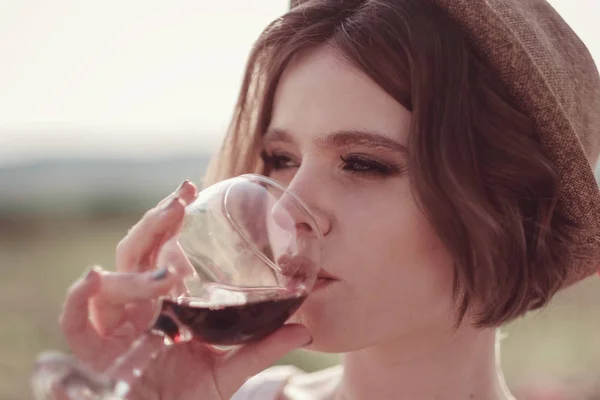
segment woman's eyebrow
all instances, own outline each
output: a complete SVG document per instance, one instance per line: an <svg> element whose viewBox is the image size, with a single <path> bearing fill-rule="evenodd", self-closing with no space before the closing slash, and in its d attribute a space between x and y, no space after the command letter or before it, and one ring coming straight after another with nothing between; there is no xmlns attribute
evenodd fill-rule
<svg viewBox="0 0 600 400"><path fill-rule="evenodd" d="M342 130L327 134L326 136L316 139L318 147L337 147L362 146L375 150L385 150L397 152L404 154L408 154L406 146L380 133L370 131L350 130ZM277 142L296 143L293 137L287 131L280 129L269 129L263 138L264 142Z"/></svg>
<svg viewBox="0 0 600 400"><path fill-rule="evenodd" d="M263 137L263 143L272 142L283 142L288 143L295 144L296 142L290 134L286 131L281 129L273 128L269 128Z"/></svg>
<svg viewBox="0 0 600 400"><path fill-rule="evenodd" d="M320 146L337 147L362 146L375 150L389 150L400 153L407 154L407 149L403 144L384 135L373 131L343 130L330 133L323 138L316 139Z"/></svg>

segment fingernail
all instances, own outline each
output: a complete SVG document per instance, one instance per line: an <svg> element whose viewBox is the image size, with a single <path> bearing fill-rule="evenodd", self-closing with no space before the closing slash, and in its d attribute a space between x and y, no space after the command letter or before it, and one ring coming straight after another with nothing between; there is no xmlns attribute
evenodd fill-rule
<svg viewBox="0 0 600 400"><path fill-rule="evenodd" d="M158 281L166 278L168 274L168 270L166 268L162 268L153 272L150 277L152 279L150 280Z"/></svg>
<svg viewBox="0 0 600 400"><path fill-rule="evenodd" d="M162 206L162 210L165 211L169 210L171 208L178 202L179 202L179 196L174 196L174 197Z"/></svg>
<svg viewBox="0 0 600 400"><path fill-rule="evenodd" d="M187 179L185 180L180 184L176 190L176 192L180 191L183 187L185 185L190 182Z"/></svg>
<svg viewBox="0 0 600 400"><path fill-rule="evenodd" d="M99 267L97 266L91 266L93 267L89 267L82 275L82 279L85 280L87 280L91 278L94 274L94 273L98 271Z"/></svg>

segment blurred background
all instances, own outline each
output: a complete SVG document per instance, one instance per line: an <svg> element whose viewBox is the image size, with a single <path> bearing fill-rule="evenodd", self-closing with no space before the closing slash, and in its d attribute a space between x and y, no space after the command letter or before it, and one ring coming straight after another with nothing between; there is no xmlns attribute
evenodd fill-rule
<svg viewBox="0 0 600 400"><path fill-rule="evenodd" d="M145 211L177 187L184 178L201 184L204 169L224 133L235 102L247 54L255 38L266 24L287 10L289 0L174 0L170 2L141 0L86 2L74 0L0 0L0 227L0 400L31 399L26 382L36 353L49 348L67 350L56 322L67 287L89 266L96 263L112 269L114 246ZM600 399L600 279L592 278L561 293L546 310L532 314L505 328L501 359L511 388L524 399ZM596 0L550 0L587 44L596 60L600 62L600 3ZM296 352L280 361L312 370L336 364L338 357Z"/></svg>

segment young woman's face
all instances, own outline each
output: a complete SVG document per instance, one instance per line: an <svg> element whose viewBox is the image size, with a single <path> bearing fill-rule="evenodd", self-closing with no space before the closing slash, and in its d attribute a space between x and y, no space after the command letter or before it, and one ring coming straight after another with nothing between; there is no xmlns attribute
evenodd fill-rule
<svg viewBox="0 0 600 400"><path fill-rule="evenodd" d="M286 70L277 88L271 122L264 138L264 153L272 171L269 176L286 185L303 199L313 211L325 236L324 271L339 278L311 294L294 319L308 327L315 339L310 349L333 352L346 352L409 335L422 335L432 331L451 330L455 322L452 297L452 260L421 211L411 191L408 174L406 147L411 125L411 113L397 102L363 73L342 60L332 49L321 47L300 55Z"/></svg>

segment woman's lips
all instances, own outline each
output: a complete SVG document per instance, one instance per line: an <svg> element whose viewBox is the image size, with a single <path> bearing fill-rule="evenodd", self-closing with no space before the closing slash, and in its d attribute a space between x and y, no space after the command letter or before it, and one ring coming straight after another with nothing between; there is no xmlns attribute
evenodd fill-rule
<svg viewBox="0 0 600 400"><path fill-rule="evenodd" d="M327 287L336 282L338 281L336 280L324 278L318 278L315 283L313 287L313 292L316 291L323 289Z"/></svg>
<svg viewBox="0 0 600 400"><path fill-rule="evenodd" d="M329 273L323 269L320 269L317 275L317 278L336 280L339 280L339 278Z"/></svg>
<svg viewBox="0 0 600 400"><path fill-rule="evenodd" d="M280 274L287 279L286 283L288 286L292 286L296 283L300 284L308 278L307 271L314 267L314 263L308 258L296 255L292 256L287 254L280 256L277 261ZM313 287L313 291L324 288L338 281L340 279L321 268L317 274L316 280Z"/></svg>
<svg viewBox="0 0 600 400"><path fill-rule="evenodd" d="M324 288L340 280L336 277L321 269L317 275L317 279L314 285L313 290L314 291L316 291Z"/></svg>

